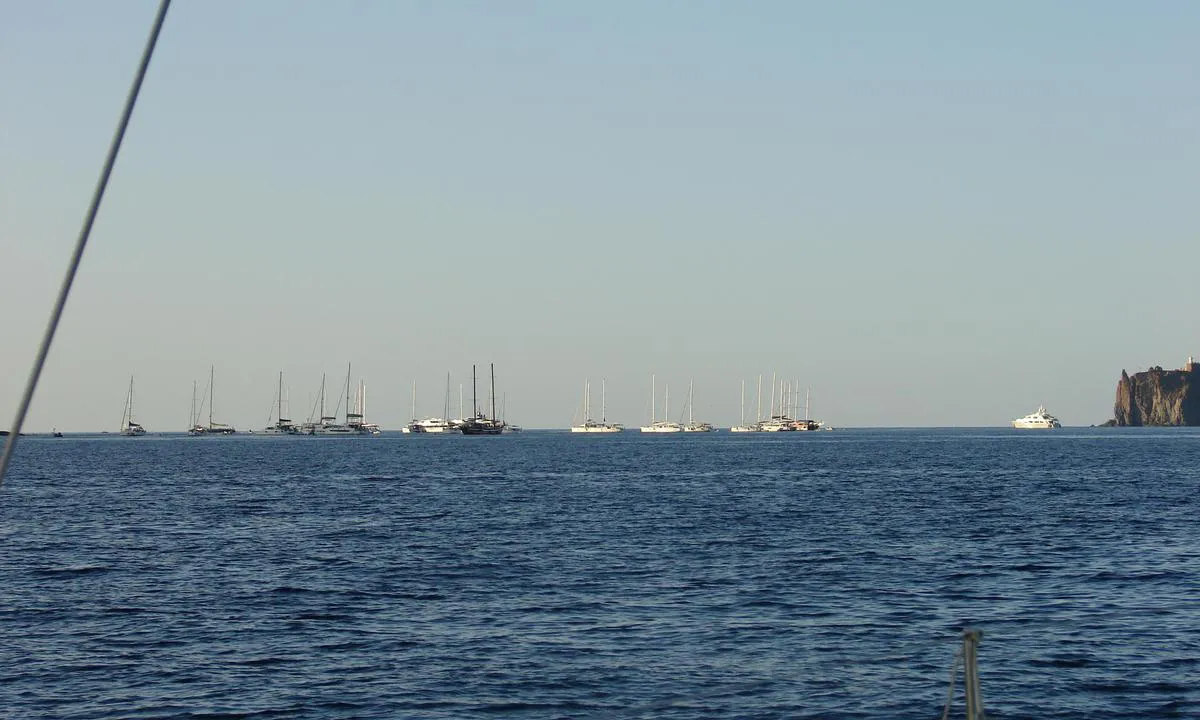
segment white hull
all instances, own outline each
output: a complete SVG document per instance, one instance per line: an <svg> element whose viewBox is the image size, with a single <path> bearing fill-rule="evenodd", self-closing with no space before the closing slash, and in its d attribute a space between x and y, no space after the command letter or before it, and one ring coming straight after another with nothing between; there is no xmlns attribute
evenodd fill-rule
<svg viewBox="0 0 1200 720"><path fill-rule="evenodd" d="M429 433L449 433L458 431L458 424L454 422L449 421L439 418L431 418L417 422L410 427L410 431Z"/></svg>
<svg viewBox="0 0 1200 720"><path fill-rule="evenodd" d="M677 423L669 422L661 422L648 426L644 426L639 429L644 433L677 433L683 431L683 427Z"/></svg>
<svg viewBox="0 0 1200 720"><path fill-rule="evenodd" d="M573 433L618 433L624 430L622 426L612 425L595 424L591 425L572 426L569 430Z"/></svg>
<svg viewBox="0 0 1200 720"><path fill-rule="evenodd" d="M692 423L683 427L683 432L714 432L716 428L712 425L707 423Z"/></svg>
<svg viewBox="0 0 1200 720"><path fill-rule="evenodd" d="M292 435L299 434L299 430L294 427L281 428L277 427L269 427L256 432L253 434L272 435Z"/></svg>
<svg viewBox="0 0 1200 720"><path fill-rule="evenodd" d="M734 426L730 428L730 432L741 433L756 432L760 432L760 429L756 426Z"/></svg>
<svg viewBox="0 0 1200 720"><path fill-rule="evenodd" d="M1022 419L1012 421L1012 427L1019 429L1050 429L1062 427L1056 420L1052 422L1046 421L1027 421Z"/></svg>
<svg viewBox="0 0 1200 720"><path fill-rule="evenodd" d="M1026 416L1012 421L1012 427L1018 429L1050 429L1062 427L1059 420L1047 412L1043 406L1039 406L1038 410Z"/></svg>

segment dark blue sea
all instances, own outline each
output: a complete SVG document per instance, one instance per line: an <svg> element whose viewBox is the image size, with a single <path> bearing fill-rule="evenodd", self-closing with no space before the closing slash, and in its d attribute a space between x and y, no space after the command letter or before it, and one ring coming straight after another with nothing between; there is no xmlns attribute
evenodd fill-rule
<svg viewBox="0 0 1200 720"><path fill-rule="evenodd" d="M585 436L533 431L497 437L380 436L374 438L119 436L25 437L0 493L0 718L940 718L963 627L983 629L978 664L989 718L1200 718L1200 432L1184 429L973 430L856 430L778 435ZM960 675L952 716L963 714Z"/></svg>

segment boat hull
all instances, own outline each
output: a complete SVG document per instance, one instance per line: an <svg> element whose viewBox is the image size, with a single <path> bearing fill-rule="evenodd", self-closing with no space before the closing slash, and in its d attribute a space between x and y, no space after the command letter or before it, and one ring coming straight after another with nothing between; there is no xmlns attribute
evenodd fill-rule
<svg viewBox="0 0 1200 720"><path fill-rule="evenodd" d="M620 426L599 424L588 424L590 425L573 426L569 429L573 433L604 434L618 433L623 432L624 428Z"/></svg>

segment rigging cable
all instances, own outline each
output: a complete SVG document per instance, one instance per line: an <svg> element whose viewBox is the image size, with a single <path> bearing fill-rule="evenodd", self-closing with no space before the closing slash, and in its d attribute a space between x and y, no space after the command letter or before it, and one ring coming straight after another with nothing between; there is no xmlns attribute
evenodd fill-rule
<svg viewBox="0 0 1200 720"><path fill-rule="evenodd" d="M8 467L52 342L86 246L107 185L126 131L170 4L170 0L161 0L154 23L144 49L137 72L128 94L123 112L111 142L107 157L94 191L90 205L75 246L69 265L48 323L9 435L0 458L0 485Z"/></svg>

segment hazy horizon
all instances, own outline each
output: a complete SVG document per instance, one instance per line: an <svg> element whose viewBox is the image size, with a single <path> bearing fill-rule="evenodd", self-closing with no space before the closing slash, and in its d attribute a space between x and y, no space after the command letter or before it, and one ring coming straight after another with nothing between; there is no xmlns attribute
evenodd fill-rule
<svg viewBox="0 0 1200 720"><path fill-rule="evenodd" d="M1194 194L1200 99L1192 89L1200 4L1167 1L1144 7L1108 2L967 6L946 2L841 4L776 2L546 3L216 2L173 5L25 429L29 432L116 430L131 375L136 378L136 418L151 432L186 429L194 380L202 389L215 365L217 420L250 430L266 425L282 369L295 420L307 417L324 372L335 396L349 364L368 387L368 419L394 431L410 419L410 387L416 380L418 416L441 415L446 373L469 394L471 365L494 365L508 420L530 428L567 427L578 415L585 380L607 383L608 419L632 427L649 420L651 373L678 416L694 379L697 420L735 425L742 380L751 417L759 374L811 389L812 416L836 427L1000 426L1043 405L1066 425L1086 426L1110 419L1120 371L1179 367L1200 349L1191 318L1196 257ZM154 0L97 4L0 2L0 302L7 311L0 355L0 424L9 426L154 13Z"/></svg>

